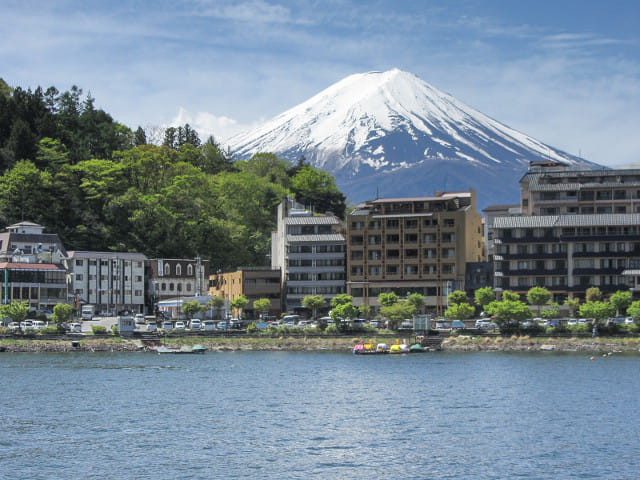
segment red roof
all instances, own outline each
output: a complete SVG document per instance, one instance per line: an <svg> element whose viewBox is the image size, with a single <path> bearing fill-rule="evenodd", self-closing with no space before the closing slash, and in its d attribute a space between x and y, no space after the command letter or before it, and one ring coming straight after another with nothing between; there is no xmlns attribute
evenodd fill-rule
<svg viewBox="0 0 640 480"><path fill-rule="evenodd" d="M65 269L57 265L53 264L36 263L16 262L0 262L0 269L23 270L51 270L64 271Z"/></svg>

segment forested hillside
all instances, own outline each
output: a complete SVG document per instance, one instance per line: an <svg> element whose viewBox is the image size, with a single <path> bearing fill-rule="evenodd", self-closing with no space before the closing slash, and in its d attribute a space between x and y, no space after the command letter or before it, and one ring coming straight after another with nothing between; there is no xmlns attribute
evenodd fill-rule
<svg viewBox="0 0 640 480"><path fill-rule="evenodd" d="M47 232L58 232L68 249L136 251L151 257L191 257L198 255L210 259L212 268L231 268L241 265L265 265L268 261L270 233L275 227L275 208L284 196L290 195L319 212L331 211L341 217L345 212L345 196L337 189L331 175L307 165L303 158L294 165L267 153L256 154L249 161L234 161L212 137L203 142L189 125L149 133L138 127L136 132L117 122L107 113L94 107L94 100L89 94L82 99L82 90L76 87L62 94L55 88L28 90L10 87L0 78L0 228L25 219L44 225ZM150 133L158 140L147 139Z"/></svg>

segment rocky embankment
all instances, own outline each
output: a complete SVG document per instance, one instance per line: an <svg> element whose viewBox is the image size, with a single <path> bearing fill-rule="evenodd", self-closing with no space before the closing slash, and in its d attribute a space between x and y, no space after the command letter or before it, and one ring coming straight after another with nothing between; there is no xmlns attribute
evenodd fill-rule
<svg viewBox="0 0 640 480"><path fill-rule="evenodd" d="M81 339L59 339L51 340L29 339L0 339L0 351L9 352L154 352L156 346L163 344L171 348L179 348L186 345L201 344L211 351L350 351L362 338L350 337L199 337L166 338L155 343L144 343L140 340L115 337L94 338L89 336ZM443 338L441 350L450 352L479 351L500 352L533 352L537 351L580 352L598 354L617 352L640 353L640 337L618 338L601 337L593 338L534 338L526 336L498 337L467 336L461 335ZM379 342L393 343L388 337Z"/></svg>

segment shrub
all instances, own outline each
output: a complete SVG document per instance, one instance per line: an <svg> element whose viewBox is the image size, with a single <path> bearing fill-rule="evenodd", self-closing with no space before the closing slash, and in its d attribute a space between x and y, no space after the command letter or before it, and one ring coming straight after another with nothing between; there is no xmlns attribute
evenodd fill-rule
<svg viewBox="0 0 640 480"><path fill-rule="evenodd" d="M587 324L568 325L567 328L568 331L575 334L580 334L591 333L592 329L592 325L587 323Z"/></svg>
<svg viewBox="0 0 640 480"><path fill-rule="evenodd" d="M337 335L341 333L337 326L334 324L330 325L324 330L324 332L325 334L330 335Z"/></svg>
<svg viewBox="0 0 640 480"><path fill-rule="evenodd" d="M13 331L7 327L0 327L0 335L9 335L13 333Z"/></svg>
<svg viewBox="0 0 640 480"><path fill-rule="evenodd" d="M50 335L52 335L60 333L60 332L57 326L46 326L48 327L41 328L40 331L41 334Z"/></svg>
<svg viewBox="0 0 640 480"><path fill-rule="evenodd" d="M92 332L94 335L105 334L107 333L106 327L98 325L95 325L91 327Z"/></svg>
<svg viewBox="0 0 640 480"><path fill-rule="evenodd" d="M254 320L247 328L247 334L253 334L257 333L259 329L258 328L256 323Z"/></svg>
<svg viewBox="0 0 640 480"><path fill-rule="evenodd" d="M118 326L114 324L113 326L112 324L111 330L114 335L118 335L119 333ZM106 329L105 330L106 332Z"/></svg>

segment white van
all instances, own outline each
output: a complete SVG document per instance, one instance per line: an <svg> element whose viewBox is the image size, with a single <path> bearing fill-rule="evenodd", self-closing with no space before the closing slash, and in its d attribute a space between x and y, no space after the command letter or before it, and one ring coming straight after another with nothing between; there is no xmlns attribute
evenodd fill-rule
<svg viewBox="0 0 640 480"><path fill-rule="evenodd" d="M299 322L300 320L300 316L298 315L285 315L282 319L282 323L285 324L292 322L295 324Z"/></svg>

